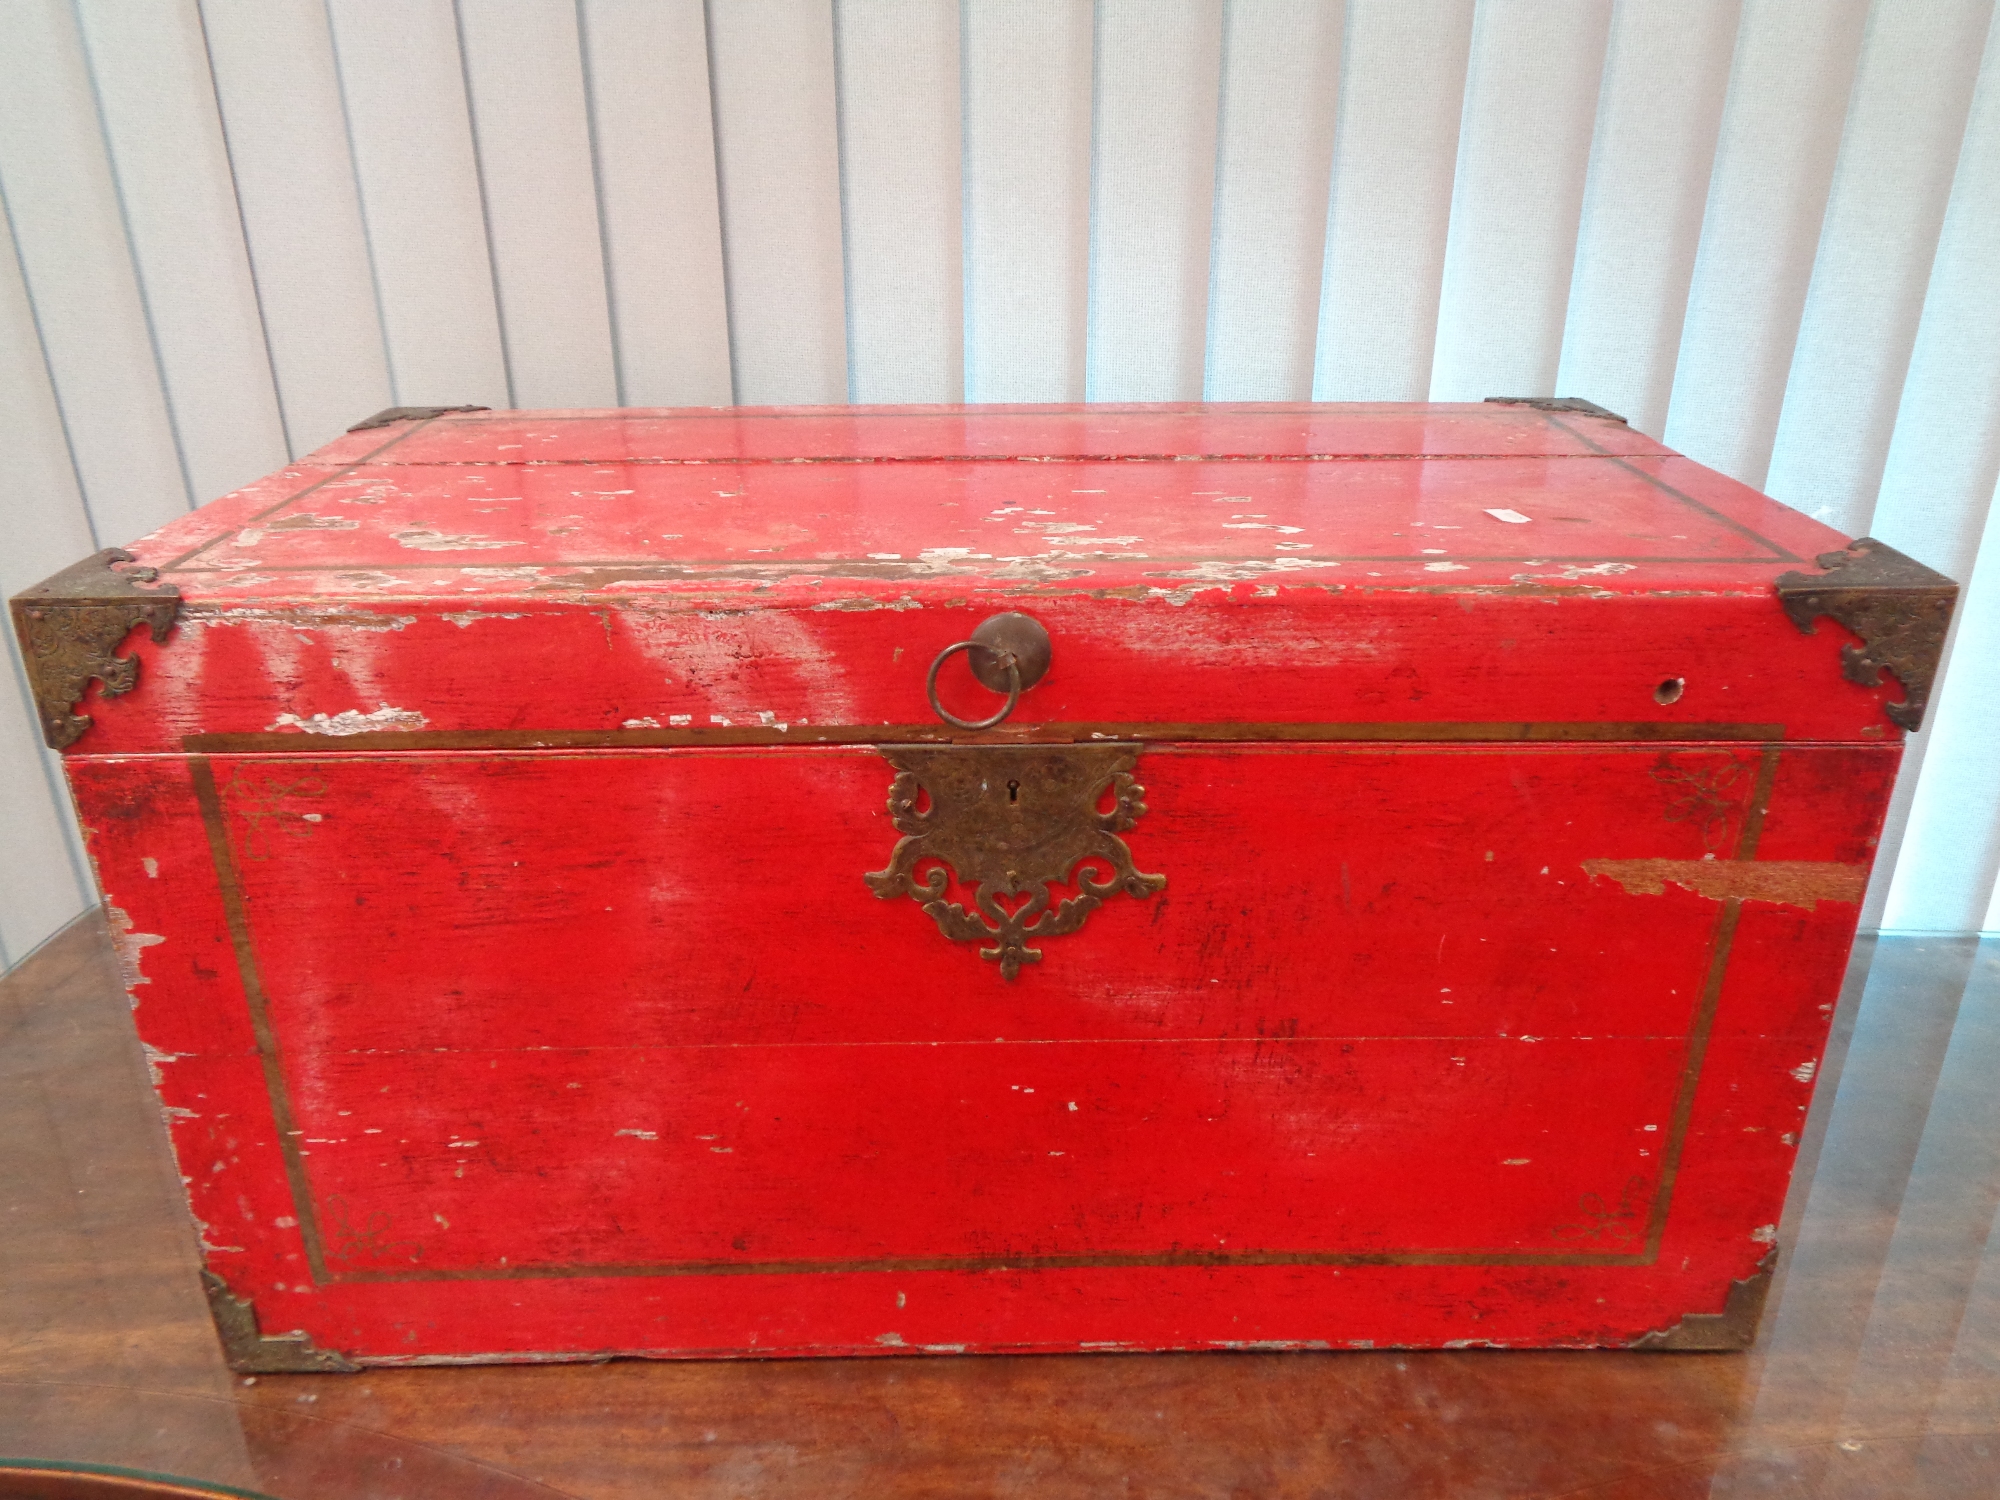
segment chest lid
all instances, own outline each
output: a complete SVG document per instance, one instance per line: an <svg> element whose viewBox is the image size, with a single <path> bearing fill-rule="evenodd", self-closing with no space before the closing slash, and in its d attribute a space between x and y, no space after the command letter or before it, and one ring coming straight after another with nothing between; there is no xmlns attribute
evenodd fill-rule
<svg viewBox="0 0 2000 1500"><path fill-rule="evenodd" d="M1918 722L1955 591L1947 580L1875 543L1857 543L1654 442L1585 402L1460 404L813 408L508 412L399 408L133 545L152 582L100 560L21 596L14 608L36 660L45 729L86 753L214 747L231 738L331 734L359 747L441 744L440 736L509 736L521 743L835 741L966 737L928 707L924 683L937 656L995 613L1026 613L1049 630L1052 663L995 738L1879 738ZM949 712L975 722L997 705L969 674L948 670L938 688ZM159 597L179 594L171 629L158 633Z"/></svg>

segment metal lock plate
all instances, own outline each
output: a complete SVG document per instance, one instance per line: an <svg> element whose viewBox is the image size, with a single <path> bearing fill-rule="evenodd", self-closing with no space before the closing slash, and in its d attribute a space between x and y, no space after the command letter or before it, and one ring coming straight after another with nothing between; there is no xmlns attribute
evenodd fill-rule
<svg viewBox="0 0 2000 1500"><path fill-rule="evenodd" d="M980 950L1011 981L1022 964L1042 961L1042 950L1029 943L1077 931L1106 898L1121 891L1141 900L1166 887L1166 876L1140 872L1120 834L1129 831L1146 811L1142 788L1132 774L1142 747L1133 744L879 747L897 773L889 795L889 813L902 837L886 867L864 877L882 900L906 895L919 902L948 939L994 944ZM945 899L952 878L975 890L971 910ZM1070 884L1079 894L1057 901L1050 887ZM1112 797L1110 811L1099 810L1106 793Z"/></svg>

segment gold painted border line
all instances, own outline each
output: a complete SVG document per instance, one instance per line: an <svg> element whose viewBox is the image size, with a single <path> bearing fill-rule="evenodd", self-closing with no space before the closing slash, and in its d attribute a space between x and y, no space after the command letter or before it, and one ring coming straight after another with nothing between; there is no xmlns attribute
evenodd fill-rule
<svg viewBox="0 0 2000 1500"><path fill-rule="evenodd" d="M328 593L321 598L358 602L494 600L565 603L576 596L663 599L681 597L674 593L619 594L617 585L639 583L691 584L745 582L779 584L804 576L858 583L909 586L928 583L1030 592L1050 583L1067 583L1119 564L1143 564L1136 583L1100 585L1125 589L1142 585L1168 593L1172 584L1222 588L1232 581L1190 577L1160 569L1179 566L1273 567L1286 559L1309 564L1257 580L1283 582L1318 568L1375 563L1412 564L1438 561L1431 555L1319 553L1278 559L1263 555L1145 554L1079 551L1008 558L1003 561L1080 569L1052 579L998 575L975 567L955 566L952 571L916 572L914 562L865 562L851 558L577 558L526 564L550 574L527 590L444 596L422 583L439 573L479 565L476 559L461 556L424 566L399 556L380 561L261 564L250 570L260 578L293 575L383 573L408 577L405 592ZM1768 565L1800 559L1778 556L1586 553L1454 554L1450 561L1508 566L1620 563L1735 566ZM1460 586L1434 577L1414 582L1422 592L1455 592L1460 588L1517 595L1523 589L1468 579ZM1379 592L1409 591L1410 582L1355 583L1348 579L1298 579L1303 586L1342 586ZM572 581L566 573L629 569L634 576L605 585ZM168 566L161 572L239 575L240 569ZM226 608L237 601L229 596L209 595L201 604ZM252 606L267 595L244 595L241 603ZM234 534L232 530L203 544L203 550ZM1549 578L1551 586L1573 582Z"/></svg>
<svg viewBox="0 0 2000 1500"><path fill-rule="evenodd" d="M1046 1256L950 1257L887 1257L872 1259L761 1261L696 1261L569 1266L346 1272L333 1278L339 1284L689 1276L951 1272L988 1273L1077 1269L1205 1267L1210 1268L1313 1266L1637 1266L1650 1263L1650 1257L1640 1253L1587 1254L1558 1252L1301 1252L1281 1251L1230 1253L1182 1252Z"/></svg>
<svg viewBox="0 0 2000 1500"><path fill-rule="evenodd" d="M375 459L436 419L432 418L417 423L372 449L364 456L335 468L322 477L287 495L249 517L252 523L266 518ZM167 562L159 565L160 573L206 572L215 570L186 567L191 560L236 534L240 527L232 527L211 537Z"/></svg>
<svg viewBox="0 0 2000 1500"><path fill-rule="evenodd" d="M810 745L960 744L979 745L1116 742L1165 743L1355 743L1388 742L1489 744L1562 743L1771 742L1785 738L1785 725L1745 723L1579 722L1295 723L1059 722L971 734L937 724L681 726L649 729L372 732L335 737L293 731L185 735L180 748L191 754L284 754L320 756L361 751L600 749Z"/></svg>
<svg viewBox="0 0 2000 1500"><path fill-rule="evenodd" d="M222 904L254 1034L259 1062L285 1167L285 1172L311 1275L321 1285L330 1280L310 1188L282 1068L282 1050L273 1025L252 942L240 878L230 847L220 799L210 763L201 757L190 760L190 774L215 867Z"/></svg>
<svg viewBox="0 0 2000 1500"><path fill-rule="evenodd" d="M1637 478L1774 555L1750 558L1680 557L1581 555L1552 561L1696 564L1704 563L1748 564L1802 560L1788 549L1637 466L1632 461L1686 457L1672 450L1639 454L1616 454L1545 410L1543 420L1588 450L1570 454L1277 454L1011 455L963 455L924 459L807 457L560 460L557 464L597 466L663 464L695 466L785 466L832 462L870 464L1042 463L1083 464L1206 462L1229 463L1446 462L1459 459L1530 461L1588 459L1613 462ZM521 421L526 414L502 411L486 417L458 414L422 419L359 458L343 462L326 475L252 516L251 521L263 520L335 480L353 472L435 423ZM214 571L185 565L234 533L231 529L160 566L163 573ZM561 564L566 567L741 566L735 562L699 564L665 563L658 558L643 562L593 562ZM461 461L391 462L388 467L529 467L525 463L501 464ZM278 574L323 571L355 571L372 565L352 564L259 568L258 572ZM1414 556L1327 555L1318 562L1405 562L1426 560ZM1531 559L1507 555L1490 557L1466 556L1463 561L1513 563ZM897 416L889 412L840 415L830 409L816 419L849 420L857 416ZM1519 408L1453 415L1503 417L1520 414ZM1242 561L1204 557L1156 559L1163 562ZM747 415L784 418L790 413L734 413L738 419ZM598 421L603 417L550 418L545 421ZM963 414L937 413L939 420L964 420ZM1162 416L1200 415L1194 412L1161 412ZM1116 413L1120 408L1103 407L1101 413ZM1313 414L1273 411L1274 415Z"/></svg>
<svg viewBox="0 0 2000 1500"><path fill-rule="evenodd" d="M1422 1265L1632 1266L1653 1264L1658 1255L1741 904L1727 900L1718 920L1709 970L1690 1036L1643 1252L1604 1254L1509 1251L1423 1252L1246 1252L1234 1254L1189 1251L1126 1255L1018 1257L897 1257L833 1261L677 1262L464 1270L330 1271L282 1070L282 1057L254 953L245 903L210 762L198 755L190 758L190 769L212 856L286 1170L287 1183L315 1284L661 1276L1083 1269L1089 1268ZM1753 859L1781 748L1767 744L1738 841L1736 859ZM342 744L310 747L324 754L347 751L355 739L422 739L426 736L347 736ZM189 736L190 749L196 740L297 740L306 735ZM1631 725L1521 726L1546 728L1629 729ZM1413 727L1366 725L1367 730ZM1423 726L1485 729L1494 726Z"/></svg>
<svg viewBox="0 0 2000 1500"><path fill-rule="evenodd" d="M1493 461L1544 462L1594 461L1622 455L1590 451L1546 454L1467 452L1433 453L1403 452L1331 452L1284 453L1243 451L1165 452L1075 452L1005 453L871 454L639 456L594 458L446 459L408 459L394 462L394 467L518 468L675 466L744 468L837 465L900 466L975 464L1066 464L1087 465L1187 463L1383 463L1443 461ZM1634 457L1672 457L1681 455L1641 453Z"/></svg>
<svg viewBox="0 0 2000 1500"><path fill-rule="evenodd" d="M1777 554L1775 560L1799 562L1804 560L1782 545L1763 536L1744 523L1740 522L1655 475L1648 474L1633 463L1633 459L1685 458L1682 454L1630 455L1613 453L1563 420L1557 413L1546 413L1552 425L1635 477L1678 500L1719 525Z"/></svg>
<svg viewBox="0 0 2000 1500"><path fill-rule="evenodd" d="M1672 1197L1726 975L1743 902L1732 897L1723 901L1717 918L1710 965L1699 1004L1689 1034L1687 1059L1683 1070L1663 1154L1660 1179L1648 1223L1646 1241L1648 1260L1658 1257L1670 1214ZM1738 862L1754 860L1775 779L1780 752L1775 746L1764 749L1733 857Z"/></svg>
<svg viewBox="0 0 2000 1500"><path fill-rule="evenodd" d="M835 421L910 420L964 421L984 417L1050 418L1119 415L1178 417L1338 416L1356 413L1412 414L1412 408L1454 407L1437 415L1452 419L1551 416L1545 409L1484 402L1448 403L1412 402L1195 402L1011 403L958 403L940 411L923 404L804 405L781 409L742 407L634 407L601 409L576 416L509 408L448 413L440 419L452 426L509 422L537 425L589 421L669 421L718 418L733 421Z"/></svg>

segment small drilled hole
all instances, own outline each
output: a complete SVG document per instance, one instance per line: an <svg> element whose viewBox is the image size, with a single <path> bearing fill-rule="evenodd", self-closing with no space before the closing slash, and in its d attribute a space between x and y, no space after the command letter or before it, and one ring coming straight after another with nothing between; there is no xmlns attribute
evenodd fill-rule
<svg viewBox="0 0 2000 1500"><path fill-rule="evenodd" d="M1680 699L1685 689L1685 682L1683 678L1675 677L1662 680L1654 690L1655 701L1662 705L1672 705Z"/></svg>

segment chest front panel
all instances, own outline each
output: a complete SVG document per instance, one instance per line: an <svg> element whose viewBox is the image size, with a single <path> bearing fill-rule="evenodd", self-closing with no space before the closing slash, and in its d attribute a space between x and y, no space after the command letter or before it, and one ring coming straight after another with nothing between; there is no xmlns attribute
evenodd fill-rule
<svg viewBox="0 0 2000 1500"><path fill-rule="evenodd" d="M95 852L139 927L185 925L158 906L211 881L230 952L169 982L199 985L202 1001L147 1021L187 1160L229 1143L228 1171L195 1180L197 1215L268 1277L267 1315L357 1357L405 1357L413 1328L398 1299L477 1307L482 1283L601 1281L628 1318L666 1283L718 1279L699 1325L667 1337L611 1332L612 1347L769 1347L779 1334L753 1285L939 1275L990 1292L994 1277L1063 1272L1091 1290L1030 1345L1080 1344L1141 1277L1214 1279L1284 1267L1318 1287L1311 1315L1235 1302L1263 1337L1300 1340L1422 1324L1392 1289L1353 1294L1355 1272L1402 1278L1413 1297L1438 1274L1609 1279L1590 1338L1643 1334L1665 1249L1742 1277L1763 1249L1680 1180L1748 1152L1773 1220L1869 851L1855 832L1886 793L1896 751L1861 747L1162 744L1125 755L1144 808L1121 835L1136 870L1165 883L1140 895L1116 891L1005 979L990 937L950 939L918 900L869 885L896 848L894 748L229 755L80 764L82 795L104 809ZM173 886L157 884L163 808L177 803L201 838ZM595 1304L548 1327L543 1353L607 1346ZM1765 1059L1750 1096L1716 1099L1710 1057ZM925 855L949 903L977 912L976 876ZM1001 757L993 797L1036 798L1032 773ZM245 1198L240 1172L261 1153L273 1190ZM1049 907L1079 893L1089 864L1064 870Z"/></svg>

